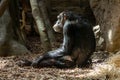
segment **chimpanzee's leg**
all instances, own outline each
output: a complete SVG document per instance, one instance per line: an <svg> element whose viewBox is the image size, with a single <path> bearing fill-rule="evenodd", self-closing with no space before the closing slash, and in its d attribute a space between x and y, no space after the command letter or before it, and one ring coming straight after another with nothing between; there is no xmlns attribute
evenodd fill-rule
<svg viewBox="0 0 120 80"><path fill-rule="evenodd" d="M38 64L42 62L41 61L49 59L55 59L55 60L60 58L66 55L71 55L74 45L73 42L74 44L74 37L71 31L72 31L72 27L71 29L72 26L69 25L69 22L66 22L64 26L63 33L64 36L63 43L62 47L56 50L52 51L51 51L47 53L42 56L41 56L34 61L32 62L31 66L36 67L40 65Z"/></svg>
<svg viewBox="0 0 120 80"><path fill-rule="evenodd" d="M67 55L65 56L64 56L60 58L55 60L54 66L56 66L58 68L71 68L75 67L75 63L74 60L72 60L71 56Z"/></svg>
<svg viewBox="0 0 120 80"><path fill-rule="evenodd" d="M65 55L64 49L60 48L59 49L52 51L49 52L39 57L35 60L32 62L31 66L35 67L39 67L40 63L45 60L54 59L56 60L57 59Z"/></svg>
<svg viewBox="0 0 120 80"><path fill-rule="evenodd" d="M59 68L70 68L74 67L75 64L74 61L70 60L68 57L64 56L63 57L56 59L49 59L41 61L38 66L35 67L54 67L52 66Z"/></svg>

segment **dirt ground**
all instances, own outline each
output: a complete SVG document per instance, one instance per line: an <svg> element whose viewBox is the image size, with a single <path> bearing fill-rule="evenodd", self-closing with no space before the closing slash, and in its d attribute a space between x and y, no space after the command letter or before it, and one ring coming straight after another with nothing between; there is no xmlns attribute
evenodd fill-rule
<svg viewBox="0 0 120 80"><path fill-rule="evenodd" d="M19 67L17 64L17 62L24 58L31 60L35 59L35 57L39 56L39 55L44 52L43 51L40 46L39 36L35 36L33 37L29 37L28 40L27 44L29 51L30 49L32 53L31 54L27 54L19 56L2 57L0 57L0 80L112 80L106 72L108 72L108 70L101 67L104 67L102 66L109 68L109 66L105 64L100 62L99 64L98 61L99 61L97 57L94 57L93 62L94 62L90 68L76 68L78 67L71 69L65 69L49 68L41 68L37 69L39 68L27 67ZM58 38L56 42L56 47L58 47L62 41L61 38L62 36ZM101 70L101 68L105 70L103 71L107 70L107 71L102 73ZM99 60L102 61L102 58ZM118 80L117 78L116 80Z"/></svg>
<svg viewBox="0 0 120 80"><path fill-rule="evenodd" d="M78 67L71 69L65 69L49 68L38 68L40 69L29 67L20 67L16 64L18 60L19 61L21 58L25 57L23 58L27 58L27 56L30 60L30 58L34 58L34 57L38 55L36 53L36 55L31 54L31 55L17 56L5 57L1 57L0 60L0 80L78 80L82 79L81 80L93 78L94 80L95 76L94 74L98 74L99 73L94 71L96 71L95 68L91 67L93 68L76 68ZM99 80L99 79L100 78L96 79Z"/></svg>

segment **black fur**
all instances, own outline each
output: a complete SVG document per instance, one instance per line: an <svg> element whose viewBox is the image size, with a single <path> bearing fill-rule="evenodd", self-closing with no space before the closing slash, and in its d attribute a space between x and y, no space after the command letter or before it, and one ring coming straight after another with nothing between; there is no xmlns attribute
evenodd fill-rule
<svg viewBox="0 0 120 80"><path fill-rule="evenodd" d="M64 22L63 31L63 37L64 35L62 47L59 48L55 50L51 51L48 52L38 58L32 62L31 66L36 67L42 67L40 66L44 67L43 65L48 66L46 67L55 66L59 68L69 68L75 66L75 65L82 66L87 63L90 58L90 57L95 50L96 45L95 40L94 32L93 32L91 24L85 19L80 16L76 15L76 14L69 11L65 11L62 13L66 14L66 21ZM71 59L65 58L63 57L66 57L67 56Z"/></svg>

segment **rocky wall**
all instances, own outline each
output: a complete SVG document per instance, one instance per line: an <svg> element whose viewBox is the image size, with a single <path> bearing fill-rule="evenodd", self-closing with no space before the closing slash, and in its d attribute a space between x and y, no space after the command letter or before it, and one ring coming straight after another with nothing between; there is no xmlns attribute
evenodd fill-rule
<svg viewBox="0 0 120 80"><path fill-rule="evenodd" d="M51 13L50 18L52 22L55 22L56 20L56 16L61 12L65 10L69 10L81 15L87 18L94 24L95 23L95 19L93 15L91 8L90 10L89 0L50 0Z"/></svg>
<svg viewBox="0 0 120 80"><path fill-rule="evenodd" d="M114 52L120 50L120 0L90 0L90 4L95 16L96 20L97 20L97 24L99 24L101 29L101 31L103 35L103 36L105 39L106 50L109 51Z"/></svg>

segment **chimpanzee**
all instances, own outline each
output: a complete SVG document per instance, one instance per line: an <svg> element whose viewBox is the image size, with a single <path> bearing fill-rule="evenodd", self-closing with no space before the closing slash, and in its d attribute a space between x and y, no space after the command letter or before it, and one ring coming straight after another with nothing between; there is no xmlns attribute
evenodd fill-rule
<svg viewBox="0 0 120 80"><path fill-rule="evenodd" d="M84 65L90 60L90 57L95 50L96 45L94 33L92 29L92 27L90 23L84 18L70 11L62 11L57 17L58 19L56 23L53 27L54 31L57 32L63 32L63 43L61 47L55 50L47 52L47 53L39 57L35 60L31 62L26 60L24 64L30 65L34 67L55 66L59 68L68 68L78 65L76 66L80 67Z"/></svg>

